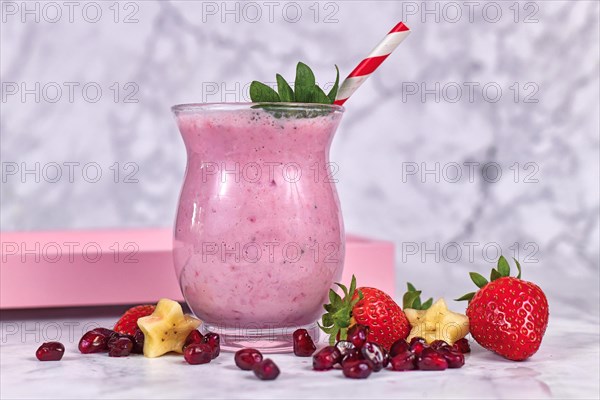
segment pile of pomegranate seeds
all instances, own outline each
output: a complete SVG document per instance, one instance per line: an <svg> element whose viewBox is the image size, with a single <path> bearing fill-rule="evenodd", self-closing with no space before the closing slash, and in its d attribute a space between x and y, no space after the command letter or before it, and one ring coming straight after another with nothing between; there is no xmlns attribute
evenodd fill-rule
<svg viewBox="0 0 600 400"><path fill-rule="evenodd" d="M194 365L210 363L212 359L214 359L218 357L220 353L220 338L218 334L210 332L203 336L198 330L193 330L187 337L183 347L185 360L190 364Z"/></svg>
<svg viewBox="0 0 600 400"><path fill-rule="evenodd" d="M139 354L143 353L144 335L138 328L133 336L116 332L106 328L96 328L85 333L80 340L78 347L81 353L86 354L102 352L108 352L109 357L124 357L128 356L132 353Z"/></svg>
<svg viewBox="0 0 600 400"><path fill-rule="evenodd" d="M106 328L96 328L85 333L80 340L78 347L81 353L86 354L102 352L108 352L109 357L124 357L128 356L132 353L137 354L143 354L144 338L144 334L138 327L134 335L122 334ZM213 333L209 333L203 336L198 330L194 330L188 336L183 347L185 360L190 364L204 364L219 356L220 352L220 338L218 334Z"/></svg>
<svg viewBox="0 0 600 400"><path fill-rule="evenodd" d="M464 353L470 351L469 345L466 339L459 340L452 346L441 340L435 341L428 346L423 338L415 337L408 343L402 339L395 342L388 351L376 343L367 341L368 327L356 324L348 330L348 339L337 342L335 346L326 346L313 355L313 369L320 371L334 369L337 364L341 366L344 376L355 379L365 379L373 372L378 372L387 367L392 371L422 370L444 370L448 368L461 368L464 364Z"/></svg>
<svg viewBox="0 0 600 400"><path fill-rule="evenodd" d="M444 370L448 368L459 368L463 366L465 361L463 353L459 349L466 349L470 352L468 341L464 338L457 341L453 347L441 340L437 340L427 345L423 338L416 337L408 343L403 340L399 340L392 345L390 352L390 361L391 369L395 371L402 371L418 369L421 370Z"/></svg>
<svg viewBox="0 0 600 400"><path fill-rule="evenodd" d="M372 372L378 372L385 368L395 371L420 370L444 370L448 368L461 368L465 362L464 353L470 352L468 339L462 338L451 346L442 340L437 340L428 345L423 338L415 337L408 344L403 338L393 343L389 351L375 343L366 341L370 328L357 324L348 330L347 340L340 340L333 346L326 346L313 355L317 348L306 329L298 329L293 334L293 345L295 354L302 357L313 356L313 369L320 371L333 369L339 364L345 377L355 379L364 379L369 377ZM144 336L141 330L137 329L134 335L122 334L106 328L97 328L85 333L80 340L78 347L82 354L108 352L109 357L125 357L133 353L143 354ZM197 329L188 334L183 347L185 361L192 365L209 363L220 354L220 336L214 333L201 334ZM235 363L241 370L251 370L260 380L274 380L281 374L278 366L270 359L263 359L263 355L257 349L245 348L236 352L234 357ZM60 342L48 342L43 344L36 350L36 357L41 361L61 361L65 348Z"/></svg>

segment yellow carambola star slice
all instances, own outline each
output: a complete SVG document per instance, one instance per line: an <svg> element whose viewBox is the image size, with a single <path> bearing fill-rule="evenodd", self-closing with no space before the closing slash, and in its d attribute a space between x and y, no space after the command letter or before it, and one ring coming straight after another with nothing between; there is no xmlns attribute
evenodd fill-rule
<svg viewBox="0 0 600 400"><path fill-rule="evenodd" d="M190 332L197 328L201 321L189 315L184 315L181 305L175 301L167 299L161 299L157 304L155 310L151 315L144 317L138 319L137 323L144 335L144 343L143 352L145 356L151 358L158 357L172 351L183 353L182 349L186 339Z"/></svg>
<svg viewBox="0 0 600 400"><path fill-rule="evenodd" d="M469 331L469 324L468 317L463 314L453 312L449 310L444 300L439 298L428 310L423 310L405 309L404 311L412 327L412 329L407 339L408 342L414 337L421 337L425 339L428 344L436 340L443 340L451 345L458 340L464 337Z"/></svg>

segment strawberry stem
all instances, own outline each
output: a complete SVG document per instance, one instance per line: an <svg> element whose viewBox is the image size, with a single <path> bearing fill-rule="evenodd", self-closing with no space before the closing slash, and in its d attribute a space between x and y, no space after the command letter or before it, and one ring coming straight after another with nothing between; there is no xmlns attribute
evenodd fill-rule
<svg viewBox="0 0 600 400"><path fill-rule="evenodd" d="M475 293L476 292L470 292L472 293L468 293L457 299L454 300L457 301L463 301L467 300L469 301L474 297Z"/></svg>
<svg viewBox="0 0 600 400"><path fill-rule="evenodd" d="M433 298L429 298L428 300L421 304L420 294L421 296L422 291L416 289L414 285L407 281L407 292L403 296L403 307L401 307L405 309L407 308L419 310L427 310L431 306L433 302Z"/></svg>
<svg viewBox="0 0 600 400"><path fill-rule="evenodd" d="M490 281L493 281L501 277L502 275L494 268L493 268L490 275Z"/></svg>
<svg viewBox="0 0 600 400"><path fill-rule="evenodd" d="M490 274L490 282L494 281L501 278L510 276L510 268L509 264L505 258L501 255L498 260L496 268L493 268ZM478 288L482 288L489 283L486 278L476 272L470 272L469 274L472 280ZM474 292L465 295L455 300L456 301L462 301L466 300L470 301L476 293ZM521 279L521 266L519 262L514 257L513 259L517 267L518 271L517 279ZM408 287L410 288L412 285Z"/></svg>
<svg viewBox="0 0 600 400"><path fill-rule="evenodd" d="M521 266L519 262L516 258L513 258L514 262L515 261L518 271L517 279L521 279Z"/></svg>
<svg viewBox="0 0 600 400"><path fill-rule="evenodd" d="M469 274L471 278L471 279L475 284L477 286L480 288L484 287L488 282L487 279L478 273L474 272L470 272Z"/></svg>
<svg viewBox="0 0 600 400"><path fill-rule="evenodd" d="M323 306L327 313L322 315L321 322L318 326L327 334L330 335L329 341L332 346L336 340L345 340L347 336L347 331L351 324L352 312L353 307L363 298L362 292L356 289L356 279L353 274L349 290L345 285L338 283L334 283L340 288L343 293L343 298L332 289L330 289L329 296L330 303ZM354 299L355 293L357 297Z"/></svg>
<svg viewBox="0 0 600 400"><path fill-rule="evenodd" d="M510 276L510 267L506 259L501 255L499 259L497 264L498 272L499 272L501 276L506 277Z"/></svg>

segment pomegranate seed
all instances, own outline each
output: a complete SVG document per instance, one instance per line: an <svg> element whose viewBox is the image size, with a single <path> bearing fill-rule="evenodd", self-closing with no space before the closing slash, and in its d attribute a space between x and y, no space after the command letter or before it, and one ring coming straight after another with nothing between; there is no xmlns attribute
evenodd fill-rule
<svg viewBox="0 0 600 400"><path fill-rule="evenodd" d="M131 353L133 346L133 341L127 336L122 336L115 339L114 338L110 339L112 340L108 355L111 357L123 357L127 356Z"/></svg>
<svg viewBox="0 0 600 400"><path fill-rule="evenodd" d="M427 348L428 348L424 339L423 338L415 337L410 342L409 346L409 350L413 352L418 357L419 357L423 350Z"/></svg>
<svg viewBox="0 0 600 400"><path fill-rule="evenodd" d="M45 342L38 348L36 352L36 356L39 361L57 361L61 360L64 354L65 349L63 344L59 342Z"/></svg>
<svg viewBox="0 0 600 400"><path fill-rule="evenodd" d="M428 346L435 350L437 350L444 347L450 347L450 345L446 342L442 340L435 340Z"/></svg>
<svg viewBox="0 0 600 400"><path fill-rule="evenodd" d="M373 372L379 372L383 367L385 359L385 355L381 347L375 343L368 342L363 345L361 351L363 356L365 360L370 366Z"/></svg>
<svg viewBox="0 0 600 400"><path fill-rule="evenodd" d="M141 329L137 328L133 337L133 342L134 342L132 350L132 353L139 354L143 354L143 350L145 339L145 337Z"/></svg>
<svg viewBox="0 0 600 400"><path fill-rule="evenodd" d="M85 354L101 352L107 350L107 345L109 338L105 335L99 331L93 330L85 333L80 340L78 347L81 353Z"/></svg>
<svg viewBox="0 0 600 400"><path fill-rule="evenodd" d="M246 348L240 350L236 352L234 357L235 363L240 369L245 370L252 370L254 365L262 361L263 357L261 353L257 350L252 348Z"/></svg>
<svg viewBox="0 0 600 400"><path fill-rule="evenodd" d="M467 339L466 338L462 338L457 341L456 341L452 347L454 349L464 354L464 353L468 353L471 351L469 343Z"/></svg>
<svg viewBox="0 0 600 400"><path fill-rule="evenodd" d="M327 346L322 349L313 356L313 369L318 370L328 370L333 368L336 363L340 362L341 358L341 354L339 350L334 346Z"/></svg>
<svg viewBox="0 0 600 400"><path fill-rule="evenodd" d="M209 345L211 349L212 353L212 357L213 359L219 356L220 352L220 339L219 335L215 333L209 332L203 337L203 341L204 343Z"/></svg>
<svg viewBox="0 0 600 400"><path fill-rule="evenodd" d="M421 337L414 337L409 341L409 345L411 346L415 343L417 342L426 343L425 339Z"/></svg>
<svg viewBox="0 0 600 400"><path fill-rule="evenodd" d="M415 369L416 357L413 352L407 351L397 354L390 359L391 369L395 371L402 371L411 370Z"/></svg>
<svg viewBox="0 0 600 400"><path fill-rule="evenodd" d="M94 328L92 331L100 333L107 337L109 339L113 336L119 334L113 330L107 328L97 327L99 328Z"/></svg>
<svg viewBox="0 0 600 400"><path fill-rule="evenodd" d="M361 350L355 348L348 351L345 356L344 355L341 362L342 368L348 363L351 363L357 361L364 360Z"/></svg>
<svg viewBox="0 0 600 400"><path fill-rule="evenodd" d="M201 343L197 344L189 344L184 351L184 358L188 363L193 365L210 363L212 358L212 349L209 344Z"/></svg>
<svg viewBox="0 0 600 400"><path fill-rule="evenodd" d="M372 370L369 364L366 360L353 361L355 362L346 363L343 368L343 373L347 378L358 379L365 379L371 374Z"/></svg>
<svg viewBox="0 0 600 400"><path fill-rule="evenodd" d="M266 359L254 365L252 369L254 373L259 379L264 380L272 380L276 379L280 372L280 371L276 364L270 359Z"/></svg>
<svg viewBox="0 0 600 400"><path fill-rule="evenodd" d="M383 368L385 368L389 365L390 357L389 358L389 353L386 349L382 347L381 349L382 349L384 357L383 362Z"/></svg>
<svg viewBox="0 0 600 400"><path fill-rule="evenodd" d="M421 355L417 358L417 367L421 370L444 370L448 368L448 364L444 356L440 354L431 348L427 348L422 351Z"/></svg>
<svg viewBox="0 0 600 400"><path fill-rule="evenodd" d="M297 329L293 334L293 343L294 355L302 357L308 357L312 355L316 351L316 347L311 337L306 329Z"/></svg>
<svg viewBox="0 0 600 400"><path fill-rule="evenodd" d="M367 339L369 332L369 327L364 325L356 324L348 329L347 336L347 340L351 342L355 347L360 348L363 346Z"/></svg>
<svg viewBox="0 0 600 400"><path fill-rule="evenodd" d="M460 352L453 349L449 347L447 348L441 348L436 351L443 356L447 362L449 368L460 368L464 365L465 361L464 355Z"/></svg>
<svg viewBox="0 0 600 400"><path fill-rule="evenodd" d="M192 330L188 335L185 341L183 348L183 351L189 345L193 344L197 344L204 343L203 340L204 338L202 334L197 330Z"/></svg>
<svg viewBox="0 0 600 400"><path fill-rule="evenodd" d="M110 337L107 342L107 348L109 353L116 344L119 339L124 338L130 339L132 343L132 347L135 343L135 340L133 336L125 334L118 333L114 332L116 333Z"/></svg>
<svg viewBox="0 0 600 400"><path fill-rule="evenodd" d="M389 356L392 357L405 352L409 350L409 345L404 339L400 339L395 342L392 345L389 352Z"/></svg>
<svg viewBox="0 0 600 400"><path fill-rule="evenodd" d="M339 350L342 357L343 358L353 350L357 349L356 348L352 342L343 340L342 341L338 341L335 345L338 350Z"/></svg>

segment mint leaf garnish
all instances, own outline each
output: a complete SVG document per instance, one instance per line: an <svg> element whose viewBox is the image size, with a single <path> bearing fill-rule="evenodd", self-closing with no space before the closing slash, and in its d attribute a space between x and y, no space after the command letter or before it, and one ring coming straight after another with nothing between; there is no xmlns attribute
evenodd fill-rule
<svg viewBox="0 0 600 400"><path fill-rule="evenodd" d="M253 81L250 86L250 97L253 102L260 103L294 102L303 103L333 104L339 88L339 70L336 64L336 79L334 85L327 95L317 84L314 73L306 64L299 62L296 68L295 86L294 90L280 74L276 74L277 86L277 92L269 86L257 81Z"/></svg>
<svg viewBox="0 0 600 400"><path fill-rule="evenodd" d="M336 78L335 83L327 95L317 84L314 73L306 64L299 62L296 67L295 87L294 90L281 74L276 74L277 86L277 91L267 85L257 81L253 81L250 86L250 97L253 103L262 103L253 106L253 108L260 108L270 113L277 118L285 117L294 118L311 118L328 114L332 112L331 108L326 106L334 103L339 87L339 70L336 64ZM294 109L286 105L276 105L283 102L286 103L302 103L323 104L322 108L315 106L310 109Z"/></svg>
<svg viewBox="0 0 600 400"><path fill-rule="evenodd" d="M253 81L250 86L250 97L253 102L281 102L280 97L278 93L273 89L269 86L257 81Z"/></svg>
<svg viewBox="0 0 600 400"><path fill-rule="evenodd" d="M314 85L310 97L311 101L308 102L312 103L329 104L330 104L330 102L329 98L324 92L318 85Z"/></svg>
<svg viewBox="0 0 600 400"><path fill-rule="evenodd" d="M287 82L280 74L276 74L277 85L278 89L279 96L282 102L295 102L295 96L293 90Z"/></svg>
<svg viewBox="0 0 600 400"><path fill-rule="evenodd" d="M314 90L315 84L315 78L314 74L310 68L306 64L299 62L296 69L295 88L296 101L306 103L311 103L313 96L312 94Z"/></svg>

